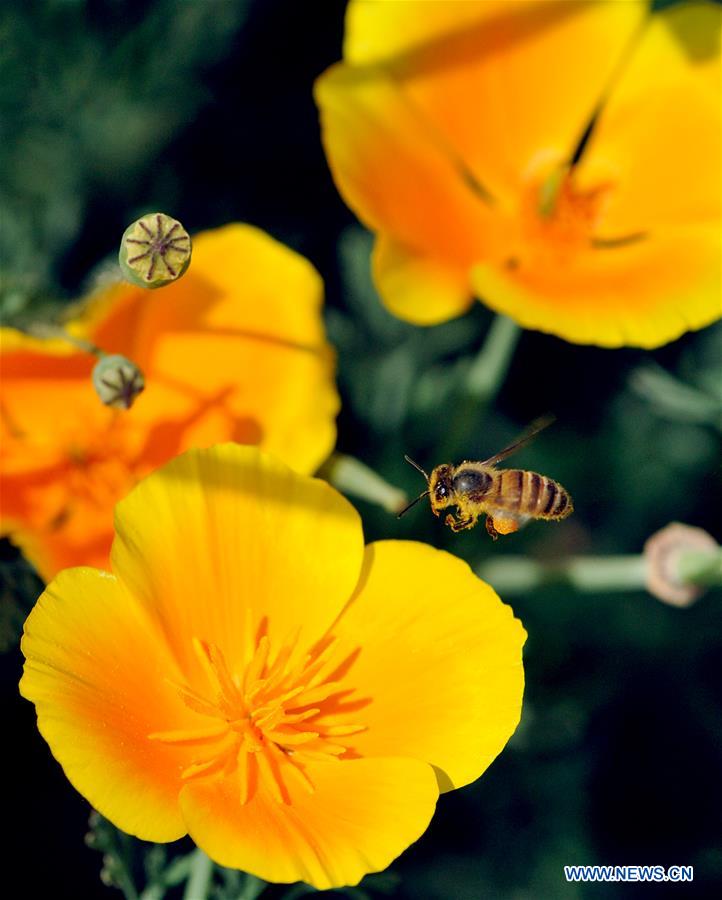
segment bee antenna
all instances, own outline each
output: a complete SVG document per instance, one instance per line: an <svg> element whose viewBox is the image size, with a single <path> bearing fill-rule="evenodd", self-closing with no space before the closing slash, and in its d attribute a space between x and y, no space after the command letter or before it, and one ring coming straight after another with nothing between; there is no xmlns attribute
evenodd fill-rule
<svg viewBox="0 0 722 900"><path fill-rule="evenodd" d="M418 464L407 455L405 455L404 459L423 475L428 484L429 481L429 477L425 470ZM420 496L424 496L423 494Z"/></svg>
<svg viewBox="0 0 722 900"><path fill-rule="evenodd" d="M397 514L397 519L400 518L417 503L424 497L429 494L429 490L426 490L415 499L411 502L403 509Z"/></svg>

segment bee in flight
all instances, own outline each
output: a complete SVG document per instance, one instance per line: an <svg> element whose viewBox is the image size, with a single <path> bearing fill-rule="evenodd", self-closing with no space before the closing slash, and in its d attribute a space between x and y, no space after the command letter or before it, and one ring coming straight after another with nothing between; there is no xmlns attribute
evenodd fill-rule
<svg viewBox="0 0 722 900"><path fill-rule="evenodd" d="M458 465L442 464L433 469L430 476L416 463L406 455L405 459L425 477L429 488L399 513L399 518L425 496L429 496L431 508L437 517L444 508L456 507L456 513L449 512L444 521L455 532L474 527L480 515L486 514L486 530L495 541L499 534L513 533L530 519L562 520L573 512L573 504L570 495L560 484L547 476L521 469L497 469L496 465L521 448L554 420L554 416L545 416L533 422L522 436L493 456L483 461L465 461Z"/></svg>

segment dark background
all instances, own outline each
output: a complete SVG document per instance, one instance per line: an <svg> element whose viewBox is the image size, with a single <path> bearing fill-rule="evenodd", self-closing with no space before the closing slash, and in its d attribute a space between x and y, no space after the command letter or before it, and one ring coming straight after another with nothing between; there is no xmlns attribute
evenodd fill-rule
<svg viewBox="0 0 722 900"><path fill-rule="evenodd" d="M653 352L580 347L534 332L524 333L497 399L459 418L459 385L493 318L480 304L462 319L428 330L400 323L383 312L368 278L370 239L338 196L325 163L311 91L314 78L341 55L344 3L283 0L130 3L47 0L3 4L0 13L0 241L3 320L38 314L81 295L114 254L125 226L141 212L163 208L193 232L240 219L262 227L311 259L326 280L328 334L337 347L341 396L338 449L357 457L411 494L421 489L418 475L403 463L404 452L432 467L451 440L455 457L488 457L538 414L553 409L559 421L519 457L519 464L557 477L574 495L577 513L562 526L535 526L493 546L481 529L453 536L421 504L400 521L359 501L368 540L392 536L419 539L451 550L476 565L495 555L523 553L543 560L570 554L637 554L649 535L674 519L705 528L722 540L722 475L720 425L672 404L658 379L666 372L695 391L721 399L722 327L712 327ZM717 590L686 611L668 607L643 592L591 594L551 586L508 599L527 628L525 709L521 726L504 753L477 784L443 797L428 833L391 868L401 877L395 895L404 898L524 898L710 897L722 890L722 597ZM2 631L6 651L0 658L7 827L6 874L26 885L20 896L111 898L121 894L99 883L100 855L83 844L89 809L67 782L35 728L34 709L16 694L22 659L16 647L17 629L41 586L7 542L2 546ZM575 863L695 865L695 883L682 885L566 885L561 866Z"/></svg>

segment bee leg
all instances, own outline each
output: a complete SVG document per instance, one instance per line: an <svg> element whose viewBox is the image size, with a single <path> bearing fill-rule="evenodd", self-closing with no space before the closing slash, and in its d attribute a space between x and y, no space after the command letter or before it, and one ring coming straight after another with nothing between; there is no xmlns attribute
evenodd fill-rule
<svg viewBox="0 0 722 900"><path fill-rule="evenodd" d="M487 515L485 522L485 526L488 533L495 542L499 535L494 525L493 517Z"/></svg>
<svg viewBox="0 0 722 900"><path fill-rule="evenodd" d="M454 515L450 513L445 517L445 524L449 526L453 532L457 533L460 531L473 527L476 521L476 517L471 517L464 519L454 517Z"/></svg>

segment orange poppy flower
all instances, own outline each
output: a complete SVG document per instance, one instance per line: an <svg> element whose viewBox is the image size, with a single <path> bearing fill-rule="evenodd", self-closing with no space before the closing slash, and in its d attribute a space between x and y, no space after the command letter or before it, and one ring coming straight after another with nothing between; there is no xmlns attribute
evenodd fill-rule
<svg viewBox="0 0 722 900"><path fill-rule="evenodd" d="M581 343L654 347L722 317L720 238L720 7L710 3L684 4L650 15L644 2L537 0L408 0L404 3L351 0L346 17L345 62L329 69L316 84L326 151L339 190L366 225L377 233L372 265L379 293L392 313L417 324L432 324L462 314L475 296L523 325Z"/></svg>
<svg viewBox="0 0 722 900"><path fill-rule="evenodd" d="M132 359L144 371L146 388L129 411L102 406L90 381L95 358L61 341L39 341L11 329L2 329L2 404L0 408L3 534L10 534L46 579L66 566L88 564L106 567L112 538L112 507L139 478L185 449L228 439L263 446L302 472L312 472L333 449L338 400L333 381L333 355L325 339L321 315L322 282L310 263L254 227L236 224L197 235L190 271L178 282L154 293L126 284L115 284L89 300L66 327L69 333Z"/></svg>
<svg viewBox="0 0 722 900"><path fill-rule="evenodd" d="M207 450L191 450L144 479L117 507L111 574L88 568L65 570L48 587L27 620L22 646L26 659L20 692L36 704L39 728L73 785L103 814L123 830L149 841L171 841L187 833L214 861L277 882L303 880L319 888L355 884L368 872L381 870L425 831L440 793L476 780L501 750L519 721L523 682L521 649L526 634L507 606L458 558L420 543L388 540L364 547L360 519L351 505L325 482L297 474L256 448L227 444Z"/></svg>

